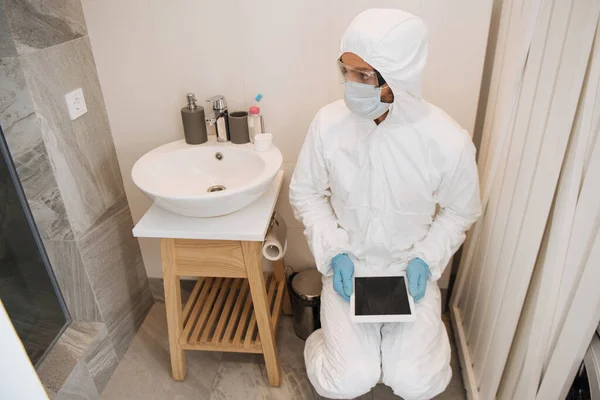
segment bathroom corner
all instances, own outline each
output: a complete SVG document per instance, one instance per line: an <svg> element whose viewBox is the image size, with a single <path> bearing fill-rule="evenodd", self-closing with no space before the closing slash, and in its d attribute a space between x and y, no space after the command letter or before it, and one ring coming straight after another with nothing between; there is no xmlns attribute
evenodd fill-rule
<svg viewBox="0 0 600 400"><path fill-rule="evenodd" d="M69 360L90 357L98 362L80 364L72 373L82 372L81 364L93 380L96 392L100 394L118 362L124 354L152 304L152 298L138 242L131 234L133 223L125 193L80 0L60 0L50 4L30 1L9 0L0 5L0 78L3 83L0 95L0 120L14 164L53 271L72 320L67 332L82 324L92 324L97 332L90 337L102 336L102 340L87 340L87 345L75 343L85 335L71 335L71 346L61 346L61 337L54 348L71 354ZM86 114L73 121L69 120L64 95L77 88L83 89L88 110ZM97 347L78 354L80 348L93 344ZM59 393L61 388L53 387L52 393ZM45 362L53 360L50 352Z"/></svg>

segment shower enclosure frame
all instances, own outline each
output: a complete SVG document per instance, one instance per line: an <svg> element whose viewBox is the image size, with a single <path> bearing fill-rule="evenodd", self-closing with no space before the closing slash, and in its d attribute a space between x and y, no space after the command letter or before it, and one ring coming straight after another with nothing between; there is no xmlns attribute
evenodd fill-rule
<svg viewBox="0 0 600 400"><path fill-rule="evenodd" d="M10 177L14 185L18 199L28 224L45 269L55 293L60 307L65 315L65 322L61 329L57 332L56 336L33 366L37 369L54 345L72 321L69 311L57 281L44 245L27 200L8 147L4 133L0 125L0 152L6 161Z"/></svg>

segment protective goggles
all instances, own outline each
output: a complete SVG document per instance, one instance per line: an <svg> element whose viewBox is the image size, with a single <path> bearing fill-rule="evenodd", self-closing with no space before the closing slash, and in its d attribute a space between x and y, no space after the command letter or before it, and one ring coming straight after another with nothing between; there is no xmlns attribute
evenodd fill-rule
<svg viewBox="0 0 600 400"><path fill-rule="evenodd" d="M337 61L338 66L341 74L344 80L354 82L370 85L377 87L385 84L385 81L378 71L374 70L367 70L355 68L351 66L347 65L342 62L340 57Z"/></svg>

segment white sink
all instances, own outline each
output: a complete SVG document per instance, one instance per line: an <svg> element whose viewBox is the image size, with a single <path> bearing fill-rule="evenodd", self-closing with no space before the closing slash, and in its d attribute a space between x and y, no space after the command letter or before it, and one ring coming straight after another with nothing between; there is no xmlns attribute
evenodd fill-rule
<svg viewBox="0 0 600 400"><path fill-rule="evenodd" d="M282 156L279 150L273 146L267 152L255 152L252 144L237 145L230 143L219 144L213 138L203 145L189 145L182 140L166 144L142 156L135 164L132 170L132 178L137 187L164 209L183 216L200 217L212 217L228 214L242 209L260 197L267 189L281 168Z"/></svg>

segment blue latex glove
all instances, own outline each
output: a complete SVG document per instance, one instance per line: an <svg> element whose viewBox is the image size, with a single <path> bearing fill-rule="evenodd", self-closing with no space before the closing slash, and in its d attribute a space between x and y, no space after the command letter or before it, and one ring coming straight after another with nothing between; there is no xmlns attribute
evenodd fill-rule
<svg viewBox="0 0 600 400"><path fill-rule="evenodd" d="M424 261L419 258L415 258L409 262L406 271L409 291L415 302L421 300L425 295L427 283L430 275L429 267Z"/></svg>
<svg viewBox="0 0 600 400"><path fill-rule="evenodd" d="M333 271L333 288L341 297L347 301L349 301L350 297L353 292L353 283L354 265L348 254L338 254L332 259L331 264Z"/></svg>

